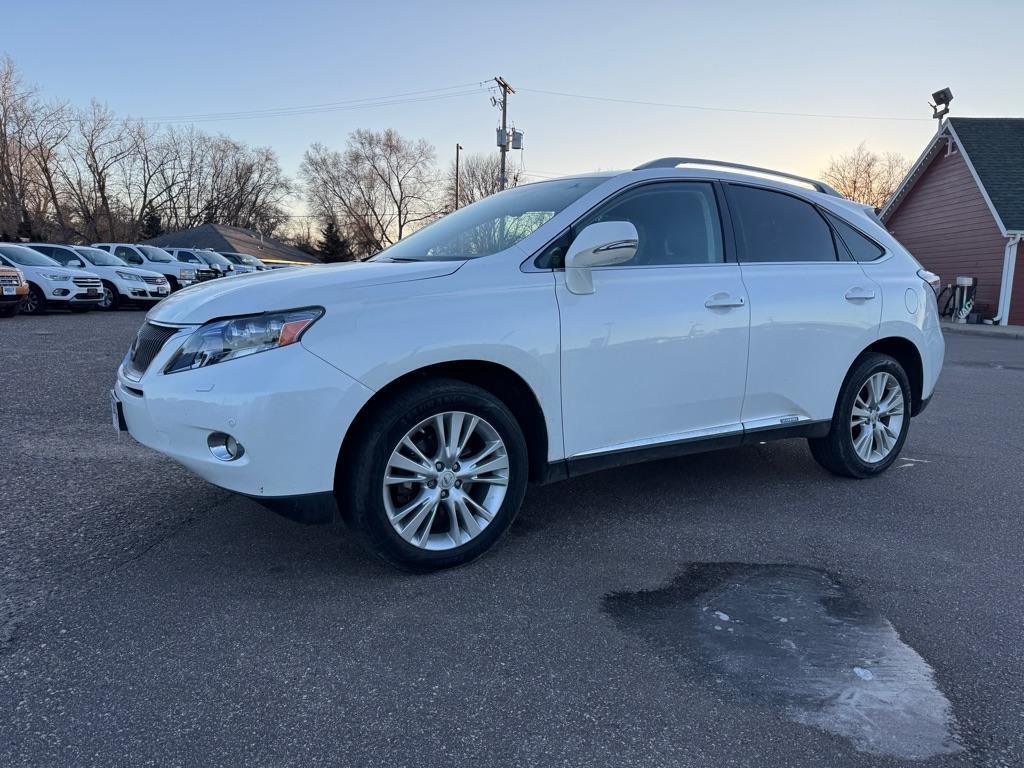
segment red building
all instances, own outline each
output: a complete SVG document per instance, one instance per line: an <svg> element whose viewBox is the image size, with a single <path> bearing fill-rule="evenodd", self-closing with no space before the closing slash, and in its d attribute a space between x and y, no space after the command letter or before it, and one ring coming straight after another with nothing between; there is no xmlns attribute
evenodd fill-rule
<svg viewBox="0 0 1024 768"><path fill-rule="evenodd" d="M1024 264L1017 265L1018 244L1024 235L1024 118L964 118L956 117L946 120L880 214L887 228L926 268L941 276L945 285L961 274L977 278L975 311L999 324L1024 324Z"/></svg>

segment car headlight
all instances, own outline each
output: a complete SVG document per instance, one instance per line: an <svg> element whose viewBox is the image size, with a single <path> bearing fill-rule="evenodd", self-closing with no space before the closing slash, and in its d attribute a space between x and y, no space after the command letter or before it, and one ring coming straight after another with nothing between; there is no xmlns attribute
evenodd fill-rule
<svg viewBox="0 0 1024 768"><path fill-rule="evenodd" d="M180 279L185 280L193 280L195 277L195 269L181 269L179 272Z"/></svg>
<svg viewBox="0 0 1024 768"><path fill-rule="evenodd" d="M289 345L299 341L303 333L325 313L319 306L286 311L226 319L211 322L203 326L189 337L167 365L164 372L169 373L195 369Z"/></svg>
<svg viewBox="0 0 1024 768"><path fill-rule="evenodd" d="M41 273L42 277L48 280L52 281L61 282L68 281L72 278L70 275L54 273Z"/></svg>
<svg viewBox="0 0 1024 768"><path fill-rule="evenodd" d="M126 281L131 281L144 282L142 277L134 274L120 271L116 271L117 276Z"/></svg>

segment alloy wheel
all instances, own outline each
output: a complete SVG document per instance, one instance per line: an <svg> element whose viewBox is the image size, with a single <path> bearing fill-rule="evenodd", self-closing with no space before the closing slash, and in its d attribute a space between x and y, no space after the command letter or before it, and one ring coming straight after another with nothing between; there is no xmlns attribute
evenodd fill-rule
<svg viewBox="0 0 1024 768"><path fill-rule="evenodd" d="M894 449L902 431L905 411L903 393L897 378L890 373L882 371L869 376L858 392L853 405L850 422L851 435L856 453L866 463L877 463L884 460Z"/></svg>
<svg viewBox="0 0 1024 768"><path fill-rule="evenodd" d="M33 314L39 311L40 307L40 298L38 294L34 289L30 289L27 295L22 299L21 310L24 313L29 314Z"/></svg>
<svg viewBox="0 0 1024 768"><path fill-rule="evenodd" d="M496 516L505 498L509 483L509 458L506 446L496 429L484 419L466 412L452 411L438 414L425 419L408 431L391 454L386 467L382 491L387 517L395 531L408 543L420 549L445 550L462 546L478 536Z"/></svg>
<svg viewBox="0 0 1024 768"><path fill-rule="evenodd" d="M99 302L98 307L103 310L108 310L112 308L114 303L114 297L113 292L109 286L103 285L103 299Z"/></svg>

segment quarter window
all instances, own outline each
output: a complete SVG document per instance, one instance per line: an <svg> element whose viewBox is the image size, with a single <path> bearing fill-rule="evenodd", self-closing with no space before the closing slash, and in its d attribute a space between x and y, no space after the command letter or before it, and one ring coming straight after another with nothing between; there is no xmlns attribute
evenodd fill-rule
<svg viewBox="0 0 1024 768"><path fill-rule="evenodd" d="M623 264L633 266L663 266L720 263L724 261L721 228L714 191L712 185L701 182L668 182L650 184L625 192L585 218L572 228L573 236L592 223L611 221L628 221L636 227L639 238L638 249L633 259Z"/></svg>
<svg viewBox="0 0 1024 768"><path fill-rule="evenodd" d="M882 256L885 252L883 248L840 219L830 214L825 213L829 220L835 228L842 242L856 261L861 262L868 262L876 260Z"/></svg>
<svg viewBox="0 0 1024 768"><path fill-rule="evenodd" d="M814 206L791 195L760 188L741 185L730 185L730 206L735 222L740 248L740 260L749 263L784 262L816 262L837 260L837 251L830 227Z"/></svg>

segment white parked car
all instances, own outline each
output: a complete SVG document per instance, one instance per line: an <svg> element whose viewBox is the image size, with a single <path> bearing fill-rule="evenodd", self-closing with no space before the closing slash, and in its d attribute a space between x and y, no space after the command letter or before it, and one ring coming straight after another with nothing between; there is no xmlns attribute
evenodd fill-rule
<svg viewBox="0 0 1024 768"><path fill-rule="evenodd" d="M461 564L490 548L512 522L529 481L542 482L621 464L786 437L807 438L817 462L836 474L865 479L889 468L904 444L911 420L931 399L945 353L931 276L879 225L870 210L842 198L824 184L742 166L666 157L629 171L547 181L505 191L450 214L367 261L219 280L170 297L152 310L118 371L113 400L115 420L142 443L169 455L208 481L313 520L336 510L375 552L404 568L425 570Z"/></svg>
<svg viewBox="0 0 1024 768"><path fill-rule="evenodd" d="M198 274L202 274L202 280L234 275L234 267L233 263L220 254L211 250L196 248L184 248L170 247L166 249L177 261L195 265Z"/></svg>
<svg viewBox="0 0 1024 768"><path fill-rule="evenodd" d="M257 271L264 271L268 268L258 259L250 255L236 252L219 252L221 255L232 263L236 273L242 274Z"/></svg>
<svg viewBox="0 0 1024 768"><path fill-rule="evenodd" d="M169 282L166 277L158 272L130 267L121 259L104 250L90 247L35 243L27 243L26 245L52 258L63 266L75 269L87 269L102 279L103 300L97 305L99 309L112 310L127 301L150 306L170 294Z"/></svg>
<svg viewBox="0 0 1024 768"><path fill-rule="evenodd" d="M78 269L67 269L49 257L33 249L20 244L0 243L0 264L20 269L29 284L29 294L22 300L21 311L28 314L42 314L48 309L68 309L74 312L86 312L98 306L103 297L102 282L98 275Z"/></svg>
<svg viewBox="0 0 1024 768"><path fill-rule="evenodd" d="M151 245L122 243L93 243L91 247L109 252L131 266L161 273L167 278L172 292L197 282L196 269L180 263L163 249Z"/></svg>

